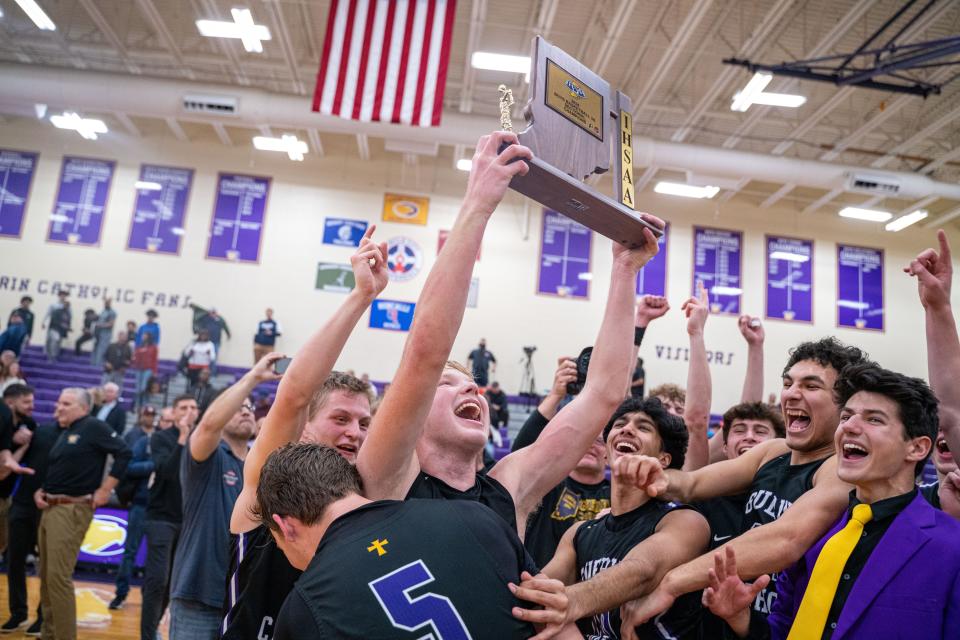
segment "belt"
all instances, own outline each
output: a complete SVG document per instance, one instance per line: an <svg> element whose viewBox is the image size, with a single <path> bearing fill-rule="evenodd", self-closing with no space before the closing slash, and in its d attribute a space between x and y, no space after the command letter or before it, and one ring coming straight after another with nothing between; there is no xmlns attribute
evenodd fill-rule
<svg viewBox="0 0 960 640"><path fill-rule="evenodd" d="M93 500L93 494L88 494L81 496L72 496L57 494L48 494L44 493L44 499L50 506L54 506L68 504L92 504Z"/></svg>

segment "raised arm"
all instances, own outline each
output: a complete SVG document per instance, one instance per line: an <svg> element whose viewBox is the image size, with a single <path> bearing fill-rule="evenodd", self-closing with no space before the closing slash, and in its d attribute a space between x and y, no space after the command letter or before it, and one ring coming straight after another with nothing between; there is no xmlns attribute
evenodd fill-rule
<svg viewBox="0 0 960 640"><path fill-rule="evenodd" d="M683 469L689 472L709 465L709 445L707 435L712 397L712 382L707 358L704 334L705 323L709 315L709 299L707 290L700 282L698 296L689 298L681 307L687 318L687 330L690 341L690 351L687 384L687 392L683 418L689 432L689 442Z"/></svg>
<svg viewBox="0 0 960 640"><path fill-rule="evenodd" d="M720 548L732 547L738 558L738 574L745 579L753 579L761 575L779 572L797 561L829 528L843 513L848 504L851 487L837 478L835 458L830 458L819 468L817 485L801 497L775 521L749 530L724 545ZM641 602L631 608L632 623L638 625L666 610L680 595L709 587L709 569L714 566L713 554L707 553L670 571L666 574L658 587Z"/></svg>
<svg viewBox="0 0 960 640"><path fill-rule="evenodd" d="M577 522L566 530L560 540L552 558L543 569L543 573L552 578L560 580L566 585L571 585L577 581L576 560L576 552L574 544L575 534L584 522Z"/></svg>
<svg viewBox="0 0 960 640"><path fill-rule="evenodd" d="M593 352L585 386L579 395L556 415L535 443L504 458L489 473L511 492L519 515L524 516L537 505L544 495L570 472L598 435L615 409L623 401L628 370L634 365L630 360L634 319L635 286L637 273L658 251L658 245L653 234L648 229L644 231L645 243L640 247L630 251L617 243L613 243L613 266L605 313ZM650 214L641 214L651 223L661 228L665 223Z"/></svg>
<svg viewBox="0 0 960 640"><path fill-rule="evenodd" d="M631 361L635 366L642 341L649 324L654 320L663 316L670 308L669 303L665 297L661 296L644 295L637 301L635 315L635 324L634 343ZM633 368L628 379L628 386L632 388L635 384L632 380ZM638 381L635 385L640 386L644 382Z"/></svg>
<svg viewBox="0 0 960 640"><path fill-rule="evenodd" d="M356 285L344 302L328 321L310 337L293 358L279 385L276 398L244 463L244 486L231 515L231 533L241 533L251 530L259 524L251 515L251 508L255 502L262 467L270 453L283 445L299 439L305 422L307 409L314 395L323 386L353 329L371 303L386 287L388 276L385 260L387 243L375 244L371 238L376 226L371 225L362 239L357 252L351 258L351 264L355 275Z"/></svg>
<svg viewBox="0 0 960 640"><path fill-rule="evenodd" d="M406 342L397 373L374 418L363 446L358 454L357 467L364 481L365 495L372 499L403 498L420 470L415 447L430 409L437 385L462 321L474 264L488 220L504 196L511 180L516 175L524 175L530 169L524 159L532 159L531 150L518 144L516 134L496 132L479 140L473 160L465 198L453 228L428 277L418 302L414 322ZM513 143L499 154L498 149L502 143Z"/></svg>
<svg viewBox="0 0 960 640"><path fill-rule="evenodd" d="M709 526L703 516L691 509L680 509L665 515L658 524L654 534L636 546L617 564L600 572L589 580L572 585L566 590L569 601L568 616L571 621L609 611L632 599L651 592L669 570L693 558L706 549L709 539Z"/></svg>
<svg viewBox="0 0 960 640"><path fill-rule="evenodd" d="M763 401L764 378L764 349L765 331L759 318L746 315L741 315L738 320L738 327L748 346L747 362L743 388L740 403L755 403Z"/></svg>
<svg viewBox="0 0 960 640"><path fill-rule="evenodd" d="M248 398L255 387L263 382L280 379L280 375L274 373L272 367L274 362L284 356L277 353L270 353L263 358L238 381L223 391L208 407L196 429L189 437L188 451L195 462L203 462L213 454L219 444L222 432L228 422Z"/></svg>
<svg viewBox="0 0 960 640"><path fill-rule="evenodd" d="M930 385L940 401L940 428L944 433L949 449L960 456L960 391L956 381L960 378L960 343L951 303L952 270L951 250L943 229L937 231L939 253L933 249L927 249L919 254L903 271L917 278L919 297L925 311L928 369Z"/></svg>
<svg viewBox="0 0 960 640"><path fill-rule="evenodd" d="M690 472L669 469L665 471L668 487L658 495L661 499L672 500L685 503L701 501L720 496L736 495L748 489L757 470L767 461L789 450L782 439L775 439L757 445L735 459L721 461Z"/></svg>

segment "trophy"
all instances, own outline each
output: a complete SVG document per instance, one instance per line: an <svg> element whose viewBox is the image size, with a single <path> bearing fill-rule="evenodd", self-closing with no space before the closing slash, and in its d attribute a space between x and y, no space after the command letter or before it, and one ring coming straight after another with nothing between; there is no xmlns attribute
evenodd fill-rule
<svg viewBox="0 0 960 640"><path fill-rule="evenodd" d="M532 149L534 156L526 176L515 176L509 185L512 189L630 248L644 244L643 229L650 229L657 238L663 235L662 230L647 222L634 209L634 172L632 162L632 110L629 98L619 91L612 92L608 83L565 52L537 35L533 45L531 80L531 96L524 110L527 127L518 133L519 143ZM591 175L605 173L611 169L611 156L617 177L613 182L616 199L611 199L583 181ZM501 129L513 131L510 109L514 102L511 90L500 84Z"/></svg>

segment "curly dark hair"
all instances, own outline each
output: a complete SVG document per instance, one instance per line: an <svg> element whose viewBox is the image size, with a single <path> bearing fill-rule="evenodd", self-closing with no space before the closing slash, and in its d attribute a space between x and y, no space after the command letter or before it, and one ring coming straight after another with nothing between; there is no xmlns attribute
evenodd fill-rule
<svg viewBox="0 0 960 640"><path fill-rule="evenodd" d="M334 450L327 446L309 443L291 443L281 447L269 455L262 469L260 481L257 488L257 502L250 509L252 517L273 530L278 530L278 526L272 518L273 514L295 517L308 526L318 522L328 506L334 502L352 493L361 494L362 484L358 470Z"/></svg>
<svg viewBox="0 0 960 640"><path fill-rule="evenodd" d="M615 422L625 415L631 413L642 412L649 416L655 424L662 443L663 452L668 453L671 457L671 461L667 468L679 469L683 466L689 438L689 434L683 419L669 413L658 398L648 398L644 400L637 398L627 398L616 410L605 427L603 433L604 440L607 440Z"/></svg>
<svg viewBox="0 0 960 640"><path fill-rule="evenodd" d="M818 363L823 366L831 366L839 373L847 366L860 363L872 363L867 354L857 347L846 345L831 336L812 342L804 342L792 349L787 363L783 370L783 375L787 374L790 368L798 362L810 360Z"/></svg>
<svg viewBox="0 0 960 640"><path fill-rule="evenodd" d="M777 438L785 438L785 428L782 414L772 406L761 402L752 403L743 403L733 406L724 413L722 426L723 436L723 442L726 443L733 422L746 419L767 421L771 423Z"/></svg>
<svg viewBox="0 0 960 640"><path fill-rule="evenodd" d="M897 404L899 416L904 428L904 439L908 440L919 437L929 437L932 443L936 442L939 424L938 411L938 400L925 381L882 368L871 362L847 366L841 373L834 387L834 393L838 406L843 407L853 395L861 391L873 392L888 398ZM921 473L926 461L926 457L915 465L915 476Z"/></svg>

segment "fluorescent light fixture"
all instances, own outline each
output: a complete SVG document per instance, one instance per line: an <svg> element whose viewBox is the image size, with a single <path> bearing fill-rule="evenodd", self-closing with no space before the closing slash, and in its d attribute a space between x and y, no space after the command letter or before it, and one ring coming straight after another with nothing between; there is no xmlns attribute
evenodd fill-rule
<svg viewBox="0 0 960 640"><path fill-rule="evenodd" d="M770 93L763 92L754 97L751 103L761 105L794 108L804 105L807 100L805 96L792 94Z"/></svg>
<svg viewBox="0 0 960 640"><path fill-rule="evenodd" d="M233 8L231 11L234 22L207 20L197 20L196 25L202 36L241 39L246 51L259 53L263 52L262 41L272 40L268 27L254 23L250 9L246 8Z"/></svg>
<svg viewBox="0 0 960 640"><path fill-rule="evenodd" d="M783 251L776 251L769 254L769 258L773 260L781 260L793 262L802 263L809 261L809 256L802 255Z"/></svg>
<svg viewBox="0 0 960 640"><path fill-rule="evenodd" d="M135 189L142 191L158 191L162 190L162 186L160 183L148 181L142 181L138 180L135 184Z"/></svg>
<svg viewBox="0 0 960 640"><path fill-rule="evenodd" d="M885 226L885 230L896 232L901 230L915 223L928 217L929 214L927 210L919 209L894 220L889 223Z"/></svg>
<svg viewBox="0 0 960 640"><path fill-rule="evenodd" d="M530 57L494 53L479 51L472 54L471 61L471 67L478 69L511 72L529 74L531 61Z"/></svg>
<svg viewBox="0 0 960 640"><path fill-rule="evenodd" d="M839 307L857 310L868 310L870 307L869 303L855 301L843 300L838 300L837 305Z"/></svg>
<svg viewBox="0 0 960 640"><path fill-rule="evenodd" d="M719 187L713 186L697 186L678 183L660 181L656 184L654 191L658 193L693 198L709 199L715 196L719 191Z"/></svg>
<svg viewBox="0 0 960 640"><path fill-rule="evenodd" d="M756 72L744 88L734 95L730 108L734 111L745 112L754 104L770 106L796 108L807 102L804 96L791 94L769 93L762 92L773 78L772 74L764 72Z"/></svg>
<svg viewBox="0 0 960 640"><path fill-rule="evenodd" d="M40 30L56 31L56 26L42 9L35 0L15 0L15 1Z"/></svg>
<svg viewBox="0 0 960 640"><path fill-rule="evenodd" d="M93 140L97 139L97 134L107 133L108 129L103 121L97 119L81 118L76 112L65 112L61 115L55 115L50 117L51 123L58 128L77 131L80 135L86 139Z"/></svg>
<svg viewBox="0 0 960 640"><path fill-rule="evenodd" d="M464 158L457 160L456 167L459 170L467 172L471 171L472 167L472 159Z"/></svg>
<svg viewBox="0 0 960 640"><path fill-rule="evenodd" d="M733 296L742 295L742 288L723 286L715 286L711 288L710 292L715 295Z"/></svg>
<svg viewBox="0 0 960 640"><path fill-rule="evenodd" d="M284 135L280 138L257 136L253 138L253 144L258 150L285 152L291 160L300 161L304 159L304 154L309 151L308 145L304 141L300 141L295 135Z"/></svg>
<svg viewBox="0 0 960 640"><path fill-rule="evenodd" d="M838 212L838 215L842 217L877 222L884 222L888 220L892 217L891 213L884 211L853 207L846 207Z"/></svg>

